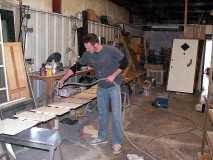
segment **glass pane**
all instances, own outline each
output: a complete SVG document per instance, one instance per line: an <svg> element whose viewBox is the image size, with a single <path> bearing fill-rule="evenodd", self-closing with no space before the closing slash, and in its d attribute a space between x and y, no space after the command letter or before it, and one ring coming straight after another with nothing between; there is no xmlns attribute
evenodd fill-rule
<svg viewBox="0 0 213 160"><path fill-rule="evenodd" d="M4 71L3 67L0 67L0 88L5 88L5 80Z"/></svg>
<svg viewBox="0 0 213 160"><path fill-rule="evenodd" d="M1 47L2 47L0 42L0 65L4 64L3 63L2 51Z"/></svg>
<svg viewBox="0 0 213 160"><path fill-rule="evenodd" d="M0 104L6 102L7 102L7 100L6 91L2 90L4 91L0 91Z"/></svg>

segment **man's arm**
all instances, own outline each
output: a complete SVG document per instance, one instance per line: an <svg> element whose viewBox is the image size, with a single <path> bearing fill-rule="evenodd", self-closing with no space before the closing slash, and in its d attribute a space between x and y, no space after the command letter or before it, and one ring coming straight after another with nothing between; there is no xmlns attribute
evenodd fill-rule
<svg viewBox="0 0 213 160"><path fill-rule="evenodd" d="M109 76L107 77L107 81L112 82L113 82L116 77L128 66L128 60L126 56L124 56L119 63L119 68L115 71Z"/></svg>
<svg viewBox="0 0 213 160"><path fill-rule="evenodd" d="M65 72L64 76L60 79L59 83L59 87L62 88L64 86L64 82L71 76L75 73L70 69L69 70Z"/></svg>
<svg viewBox="0 0 213 160"><path fill-rule="evenodd" d="M77 68L81 68L83 66L78 62L76 63L72 66L71 66L69 70L65 72L64 76L60 79L59 83L59 87L62 88L64 84L65 81L77 71Z"/></svg>
<svg viewBox="0 0 213 160"><path fill-rule="evenodd" d="M111 82L115 81L113 80L123 71L119 68L105 79L108 81Z"/></svg>

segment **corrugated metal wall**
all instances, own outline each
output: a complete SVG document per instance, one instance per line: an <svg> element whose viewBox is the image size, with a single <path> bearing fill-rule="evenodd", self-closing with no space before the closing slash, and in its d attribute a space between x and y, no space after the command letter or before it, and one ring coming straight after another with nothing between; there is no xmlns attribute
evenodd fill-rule
<svg viewBox="0 0 213 160"><path fill-rule="evenodd" d="M31 9L30 8L29 13L31 17L28 21L28 28L32 28L34 32L28 32L26 37L25 52L25 58L31 58L34 60L33 71L38 71L42 63L46 61L47 57L54 52L58 52L62 53L62 60L63 64L67 65L71 63L72 64L75 62L78 56L78 51L76 27L80 27L82 24L82 22L76 19L70 17L52 13ZM94 33L101 37L106 37L106 42L114 40L115 35L120 35L120 29L116 27L111 26L97 23L93 22L89 22L88 29L89 33ZM15 4L2 5L0 4L0 8L8 9L14 12L16 31L16 40L18 36L19 20L19 7ZM33 90L37 98L44 94L43 93L44 84L39 81L34 81L33 86L34 86ZM73 50L68 54L64 54L67 48L71 48ZM70 58L70 62L66 60Z"/></svg>
<svg viewBox="0 0 213 160"><path fill-rule="evenodd" d="M28 21L28 28L32 28L34 32L27 32L25 50L25 58L31 58L34 60L33 71L38 71L40 68L42 63L44 63L50 54L54 52L58 52L62 54L62 61L65 66L71 64L75 62L78 56L78 48L76 27L80 27L82 22L76 19L69 17L51 13L41 11L33 10L28 10L31 17ZM43 93L44 83L37 81L35 81L33 87L34 85L34 90L36 97L40 97ZM68 47L72 50L67 55L65 53Z"/></svg>
<svg viewBox="0 0 213 160"><path fill-rule="evenodd" d="M25 58L33 58L34 60L34 70L39 70L39 67L40 69L42 63L45 62L49 55L54 52L60 52L62 55L62 61L65 65L68 64L66 54L63 53L65 53L67 48L71 48L74 52L70 52L71 54L70 59L73 64L78 55L77 39L76 32L76 26L80 26L81 22L78 20L68 17L57 14L53 14L51 13L32 10L28 12L30 13L31 17L28 22L28 28L33 28L33 32L28 32L27 34L25 52Z"/></svg>
<svg viewBox="0 0 213 160"><path fill-rule="evenodd" d="M98 23L90 21L88 23L88 32L90 33L94 33L98 36L103 37L105 37L106 41L106 42L111 41L113 41L115 36L119 36L120 35L120 31L121 31L119 27L116 27L108 25Z"/></svg>

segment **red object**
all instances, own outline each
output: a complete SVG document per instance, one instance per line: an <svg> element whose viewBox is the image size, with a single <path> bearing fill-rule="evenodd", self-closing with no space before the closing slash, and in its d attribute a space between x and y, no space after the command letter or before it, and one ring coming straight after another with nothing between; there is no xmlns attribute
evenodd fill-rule
<svg viewBox="0 0 213 160"><path fill-rule="evenodd" d="M52 0L52 11L57 13L61 13L61 0Z"/></svg>

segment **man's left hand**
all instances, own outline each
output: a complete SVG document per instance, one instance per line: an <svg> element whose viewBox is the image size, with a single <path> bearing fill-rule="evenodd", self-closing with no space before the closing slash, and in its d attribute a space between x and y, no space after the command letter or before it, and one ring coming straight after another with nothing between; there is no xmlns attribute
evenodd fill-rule
<svg viewBox="0 0 213 160"><path fill-rule="evenodd" d="M114 75L111 75L107 77L106 80L108 82L112 83L114 81L115 77Z"/></svg>

